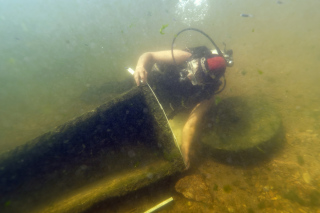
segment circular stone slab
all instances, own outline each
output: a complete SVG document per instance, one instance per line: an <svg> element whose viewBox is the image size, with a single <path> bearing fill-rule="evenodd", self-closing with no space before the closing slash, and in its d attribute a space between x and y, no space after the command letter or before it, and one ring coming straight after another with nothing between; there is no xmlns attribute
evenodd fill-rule
<svg viewBox="0 0 320 213"><path fill-rule="evenodd" d="M258 97L232 97L220 101L219 103L214 105L209 111L203 123L204 127L202 138L202 142L215 150L232 151L236 152L243 151L253 148L255 148L262 152L264 152L260 145L262 145L266 142L270 142L277 134L281 126L281 120L274 108L260 98Z"/></svg>

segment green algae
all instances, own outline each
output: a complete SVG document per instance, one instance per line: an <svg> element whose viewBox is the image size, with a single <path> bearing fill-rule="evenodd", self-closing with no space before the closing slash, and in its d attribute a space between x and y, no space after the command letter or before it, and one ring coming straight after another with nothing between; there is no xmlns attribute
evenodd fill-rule
<svg viewBox="0 0 320 213"><path fill-rule="evenodd" d="M232 191L232 187L229 185L224 185L223 188L224 192L229 193Z"/></svg>
<svg viewBox="0 0 320 213"><path fill-rule="evenodd" d="M300 166L303 166L305 163L303 156L299 155L297 155L297 161Z"/></svg>

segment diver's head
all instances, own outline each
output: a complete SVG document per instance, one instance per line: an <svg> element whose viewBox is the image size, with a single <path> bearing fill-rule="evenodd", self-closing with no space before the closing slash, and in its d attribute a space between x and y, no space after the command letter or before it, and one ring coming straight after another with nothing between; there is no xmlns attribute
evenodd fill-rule
<svg viewBox="0 0 320 213"><path fill-rule="evenodd" d="M197 85L212 84L212 79L218 80L224 75L226 68L226 62L224 58L220 56L215 55L215 56L209 58L203 57L200 59L194 59L188 62L188 67L181 72L180 73L181 77L180 80L182 81L186 81L184 80L189 79L193 85Z"/></svg>

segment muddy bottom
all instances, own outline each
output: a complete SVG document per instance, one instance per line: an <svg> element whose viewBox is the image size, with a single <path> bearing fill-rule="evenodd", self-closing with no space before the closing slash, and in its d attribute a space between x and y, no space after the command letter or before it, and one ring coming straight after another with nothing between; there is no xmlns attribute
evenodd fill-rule
<svg viewBox="0 0 320 213"><path fill-rule="evenodd" d="M136 192L124 197L117 199L114 203L100 204L87 212L104 212L109 209L112 212L143 212L170 197L173 197L174 201L157 211L158 213L189 212L299 212L320 212L320 193L319 189L320 183L320 157L319 152L320 147L314 147L314 141L319 141L319 135L312 130L308 130L303 132L295 132L293 129L285 134L284 147L271 158L253 165L248 166L224 162L226 163L219 162L207 152L199 147L195 147L201 151L202 155L197 155L197 159L190 170L183 173L177 176L171 177L149 187ZM188 196L176 191L176 187L179 181L190 188L188 193L194 193ZM196 199L203 191L195 189L204 183L210 196L203 199ZM202 184L194 184L196 178Z"/></svg>

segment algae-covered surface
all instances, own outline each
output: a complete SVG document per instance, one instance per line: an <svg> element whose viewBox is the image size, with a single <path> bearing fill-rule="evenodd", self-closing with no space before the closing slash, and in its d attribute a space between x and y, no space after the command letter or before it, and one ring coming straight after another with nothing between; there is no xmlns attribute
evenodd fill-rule
<svg viewBox="0 0 320 213"><path fill-rule="evenodd" d="M257 97L232 97L221 101L217 104L213 105L206 118L203 122L203 136L201 141L213 149L219 149L227 151L238 151L245 150L256 147L259 151L259 146L273 139L280 131L281 120L274 107Z"/></svg>
<svg viewBox="0 0 320 213"><path fill-rule="evenodd" d="M98 203L103 201L107 201L111 197L123 196L129 192L135 191L141 187L141 185L147 185L157 181L163 177L163 173L167 174L176 173L176 168L171 163L164 160L159 160L144 166L140 166L136 168L122 172L116 174L111 177L104 178L88 186L83 187L70 193L66 196L62 195L57 199L55 201L48 204L43 207L39 207L32 212L39 213L46 212L50 213L71 212L83 212L91 208Z"/></svg>
<svg viewBox="0 0 320 213"><path fill-rule="evenodd" d="M13 150L3 154L0 159L1 189L1 202L7 204L1 207L3 212L35 211L42 212L82 212L89 208L96 203L111 198L121 196L157 181L162 178L183 170L184 166L181 154L164 114L148 87L136 87L131 90L89 112L84 114L29 142Z"/></svg>

